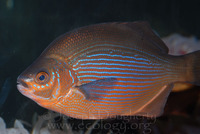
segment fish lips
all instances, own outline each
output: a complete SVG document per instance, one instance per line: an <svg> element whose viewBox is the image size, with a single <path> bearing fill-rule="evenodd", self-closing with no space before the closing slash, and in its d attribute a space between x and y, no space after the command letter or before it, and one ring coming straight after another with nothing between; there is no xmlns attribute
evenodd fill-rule
<svg viewBox="0 0 200 134"><path fill-rule="evenodd" d="M32 92L31 89L24 86L20 83L17 84L17 89L18 89L20 93L29 98L35 100L35 98L33 94L33 90Z"/></svg>
<svg viewBox="0 0 200 134"><path fill-rule="evenodd" d="M32 93L33 92L29 87L27 83L22 79L18 79L17 82L17 88L19 91L21 93L26 96L30 98L33 98Z"/></svg>
<svg viewBox="0 0 200 134"><path fill-rule="evenodd" d="M17 89L23 94L25 91L26 93L26 89L28 92L28 88L24 86L22 85L24 84L18 83L17 85Z"/></svg>

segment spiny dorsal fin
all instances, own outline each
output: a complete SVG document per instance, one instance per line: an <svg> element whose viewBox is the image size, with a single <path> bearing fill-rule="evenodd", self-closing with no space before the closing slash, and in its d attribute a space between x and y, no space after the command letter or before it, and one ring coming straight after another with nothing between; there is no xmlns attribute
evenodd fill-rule
<svg viewBox="0 0 200 134"><path fill-rule="evenodd" d="M130 27L135 29L137 27L139 28L138 31L142 31L149 36L149 38L153 39L151 40L154 41L157 45L157 47L161 49L163 51L167 53L168 53L168 48L165 44L153 31L151 27L148 22L143 21L139 21L137 22L129 23L125 24Z"/></svg>
<svg viewBox="0 0 200 134"><path fill-rule="evenodd" d="M139 44L140 45L150 49L151 50L158 52L168 53L168 48L165 44L153 31L148 22L142 21L138 21L136 22L122 22L104 23L95 25L93 26L98 26L98 25L107 29L111 28L118 29L119 35L120 33L122 37L124 37L128 35L132 35L130 40L134 41L132 42L138 42ZM132 44L135 45L134 43Z"/></svg>

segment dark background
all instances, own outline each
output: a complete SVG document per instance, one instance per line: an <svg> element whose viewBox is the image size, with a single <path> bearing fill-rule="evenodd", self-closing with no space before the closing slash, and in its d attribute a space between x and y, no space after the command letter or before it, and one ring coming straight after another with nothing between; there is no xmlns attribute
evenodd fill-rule
<svg viewBox="0 0 200 134"><path fill-rule="evenodd" d="M200 37L200 2L192 0L188 1L174 0L1 0L0 3L0 89L6 88L8 92L8 96L5 98L5 102L0 107L0 116L3 117L8 127L13 126L13 123L16 118L30 122L31 118L35 112L42 114L46 111L31 100L19 93L16 87L16 80L17 76L33 62L48 45L52 41L58 36L66 32L75 28L95 23L119 21L131 21L144 20L148 21L155 31L157 31L161 37L177 32L187 36L194 35L198 38ZM8 84L5 84L6 79Z"/></svg>

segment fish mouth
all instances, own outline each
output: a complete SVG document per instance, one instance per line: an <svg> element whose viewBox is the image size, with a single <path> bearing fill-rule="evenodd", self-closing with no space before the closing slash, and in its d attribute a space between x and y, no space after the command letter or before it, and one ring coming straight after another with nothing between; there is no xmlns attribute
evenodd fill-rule
<svg viewBox="0 0 200 134"><path fill-rule="evenodd" d="M27 97L31 99L35 99L34 98L31 91L30 90L29 86L27 85L29 84L25 84L27 83L22 80L17 80L17 88L20 93Z"/></svg>
<svg viewBox="0 0 200 134"><path fill-rule="evenodd" d="M17 84L23 86L24 88L28 88L29 87L24 81L20 79L21 80L17 80Z"/></svg>
<svg viewBox="0 0 200 134"><path fill-rule="evenodd" d="M24 91L29 89L28 83L27 85L26 82L25 83L22 79L18 79L17 82L17 88L21 93L26 92Z"/></svg>

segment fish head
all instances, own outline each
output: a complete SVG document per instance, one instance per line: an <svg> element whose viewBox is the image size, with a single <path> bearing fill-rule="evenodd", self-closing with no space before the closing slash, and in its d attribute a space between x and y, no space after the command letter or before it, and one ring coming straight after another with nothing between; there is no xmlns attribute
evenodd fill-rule
<svg viewBox="0 0 200 134"><path fill-rule="evenodd" d="M19 76L17 79L17 87L20 92L27 97L33 100L40 105L44 107L49 108L50 104L52 106L62 99L65 94L69 91L70 87L72 87L75 82L75 80L74 73L70 71L71 70L67 68L67 66L65 62L57 62L59 61L52 58L43 58L38 60L37 60L30 66L21 74Z"/></svg>

